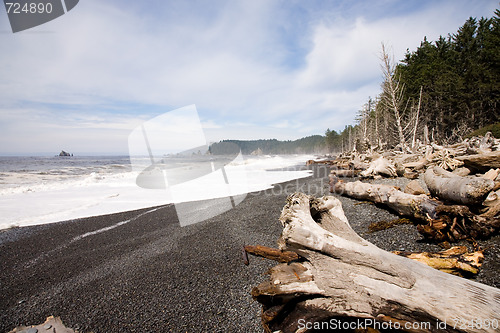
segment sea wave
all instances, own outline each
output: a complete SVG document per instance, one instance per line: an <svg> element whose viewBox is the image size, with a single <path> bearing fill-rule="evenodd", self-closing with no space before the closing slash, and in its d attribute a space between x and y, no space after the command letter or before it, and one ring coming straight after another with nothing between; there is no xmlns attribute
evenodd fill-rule
<svg viewBox="0 0 500 333"><path fill-rule="evenodd" d="M22 226L47 223L150 207L171 203L203 200L225 196L227 185L220 186L218 177L215 171L164 189L149 189L138 186L137 178L141 170L130 171L130 165L113 163L104 165L89 164L82 166L73 166L73 172L58 172L52 173L48 170L38 170L34 172L2 172L0 183L0 208L3 213L0 217L0 228L5 228L13 225ZM274 184L309 176L311 172L303 170L282 171L297 165L303 165L311 156L298 155L294 156L249 156L227 164L225 169L231 180L232 195L242 194L269 189ZM163 175L175 174L174 170L194 168L198 160L191 163L185 160L170 169L162 170ZM140 161L145 167L151 162L145 159ZM83 169L74 173L75 168ZM204 191L199 188L211 189Z"/></svg>

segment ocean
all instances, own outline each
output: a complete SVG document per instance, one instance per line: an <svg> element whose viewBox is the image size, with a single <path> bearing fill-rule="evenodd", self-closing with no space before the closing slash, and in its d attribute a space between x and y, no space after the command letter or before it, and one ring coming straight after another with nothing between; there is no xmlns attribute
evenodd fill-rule
<svg viewBox="0 0 500 333"><path fill-rule="evenodd" d="M297 170L296 166L304 166L306 161L314 157L309 155L259 156L240 156L231 161L218 158L198 156L171 158L163 160L152 167L148 157L131 159L127 156L19 157L0 157L0 229L49 223L151 207L172 203L188 202L233 196L243 197L247 193L265 190L278 183L311 176L311 172L307 170ZM148 169L154 177L143 178Z"/></svg>

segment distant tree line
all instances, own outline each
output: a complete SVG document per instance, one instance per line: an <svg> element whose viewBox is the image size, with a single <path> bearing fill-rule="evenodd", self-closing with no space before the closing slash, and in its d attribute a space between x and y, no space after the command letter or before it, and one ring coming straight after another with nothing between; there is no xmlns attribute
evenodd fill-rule
<svg viewBox="0 0 500 333"><path fill-rule="evenodd" d="M429 42L426 37L414 52L408 50L404 59L396 65L383 44L382 49L381 62L384 79L380 95L373 99L369 98L358 112L355 126L347 125L341 133L328 129L325 134L326 146L330 152L337 152L354 150L363 151L370 149L399 147L404 150L410 150L422 142L434 141L440 143L452 143L462 139L469 133L480 128L500 121L499 103L500 99L500 10L497 9L493 18L469 18L457 32L446 37L441 36L436 42Z"/></svg>
<svg viewBox="0 0 500 333"><path fill-rule="evenodd" d="M279 154L294 154L317 153L324 153L326 149L325 142L325 137L320 135L314 135L295 140L282 141L275 139L247 140L224 140L210 145L209 150L210 154L228 154L233 153L233 145L228 145L225 143L231 143L237 145L241 150L242 154L246 155L255 154L270 154L274 155Z"/></svg>

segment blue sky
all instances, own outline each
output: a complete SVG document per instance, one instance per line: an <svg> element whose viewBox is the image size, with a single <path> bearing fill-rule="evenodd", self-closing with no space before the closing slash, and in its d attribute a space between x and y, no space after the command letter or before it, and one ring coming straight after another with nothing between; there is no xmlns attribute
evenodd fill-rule
<svg viewBox="0 0 500 333"><path fill-rule="evenodd" d="M275 0L216 1L108 1L82 0L72 11L48 23L20 33L12 34L5 11L0 9L0 154L56 153L62 149L77 153L127 154L127 136L144 121L179 107L196 104L207 140L272 138L293 139L315 134L324 134L326 128L340 130L347 124L354 123L355 113L369 98L379 94L381 79L379 59L381 41L391 46L396 59L401 59L407 49L414 50L426 35L431 40L456 31L468 17L491 17L499 2L482 0L470 1L394 1L281 1Z"/></svg>

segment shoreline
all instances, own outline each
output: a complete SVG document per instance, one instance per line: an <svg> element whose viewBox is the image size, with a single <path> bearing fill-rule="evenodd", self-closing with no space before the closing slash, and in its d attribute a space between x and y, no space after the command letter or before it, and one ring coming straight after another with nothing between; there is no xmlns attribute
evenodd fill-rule
<svg viewBox="0 0 500 333"><path fill-rule="evenodd" d="M441 249L435 244L426 243L413 225L405 225L369 234L367 226L374 221L397 219L396 215L379 207L329 193L327 177L312 166L315 176L277 184L272 189L251 194L233 209L205 221L180 228L173 205L158 206L156 210L145 209L29 227L9 229L0 232L0 290L3 296L0 302L0 331L8 331L17 326L42 323L49 315L60 316L65 326L85 332L154 331L249 331L262 332L260 321L260 305L249 296L251 289L267 278L263 274L276 263L250 256L250 266L245 266L241 258L241 246L257 244L274 247L281 232L281 226L278 219L288 194L297 189L317 196L334 195L342 201L345 214L354 230L363 238L386 250L435 251ZM476 281L500 287L500 236L481 243L489 247L484 264ZM79 236L110 227L127 220L131 222L75 240ZM382 180L399 185L406 180L398 178Z"/></svg>
<svg viewBox="0 0 500 333"><path fill-rule="evenodd" d="M96 169L108 168L112 165L89 166L88 173L72 176L59 181L59 177L67 177L65 173L53 175L46 182L38 173L18 186L2 188L0 195L0 206L5 213L0 218L0 230L80 219L166 205L172 203L177 204L227 197L228 188L219 185L222 175L213 173L201 176L199 181L213 191L198 191L198 184L191 181L174 184L170 189L141 187L137 185L137 174L132 171L105 173L100 173ZM300 171L304 161L309 155L286 157L275 156L270 159L265 158L261 160L254 158L249 159L253 166L248 168L247 163L236 164L229 175L231 179L231 192L238 196L253 191L263 191L275 184L305 175L300 175L285 171ZM275 168L281 172L274 173L263 170ZM240 171L248 173L239 182ZM114 166L113 170L123 170Z"/></svg>
<svg viewBox="0 0 500 333"><path fill-rule="evenodd" d="M310 177L278 184L268 190L251 193L235 208L205 221L180 228L173 204L124 212L39 225L0 230L0 274L2 298L0 302L0 331L8 331L22 325L32 325L43 322L50 315L59 316L66 326L84 332L155 331L159 330L186 331L260 331L260 306L251 299L250 292L255 283L264 280L262 273L272 266L272 262L252 258L250 267L245 266L240 258L243 245L260 244L276 247L276 240L281 230L278 218L288 193L273 193L274 188L288 184L289 190L309 182ZM81 236L102 229L108 230L86 237ZM131 221L114 228L109 228L126 220Z"/></svg>

